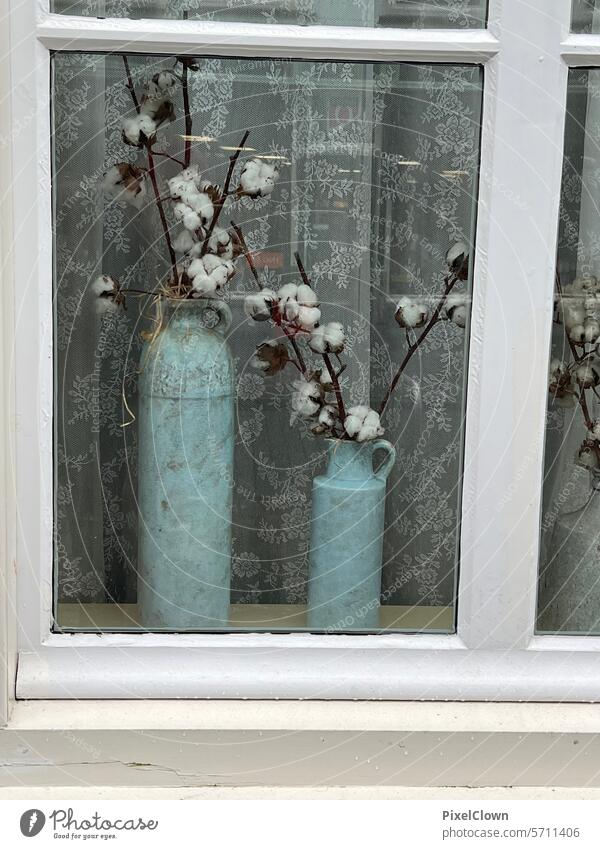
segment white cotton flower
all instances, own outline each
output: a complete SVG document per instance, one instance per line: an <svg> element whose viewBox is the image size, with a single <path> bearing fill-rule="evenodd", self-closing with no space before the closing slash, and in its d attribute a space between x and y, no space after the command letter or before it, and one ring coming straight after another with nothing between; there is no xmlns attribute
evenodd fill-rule
<svg viewBox="0 0 600 849"><path fill-rule="evenodd" d="M233 262L224 261L213 255L208 254L203 257L194 259L190 264L187 270L188 275L192 281L193 296L198 297L211 294L222 288L235 273Z"/></svg>
<svg viewBox="0 0 600 849"><path fill-rule="evenodd" d="M378 413L365 405L359 405L349 409L344 423L344 428L347 434L358 442L362 442L374 439L382 435L385 432L380 423L380 418Z"/></svg>
<svg viewBox="0 0 600 849"><path fill-rule="evenodd" d="M560 304L560 313L566 329L569 330L578 325L583 325L586 317L586 313L584 305L581 299L570 297L562 297Z"/></svg>
<svg viewBox="0 0 600 849"><path fill-rule="evenodd" d="M586 318L584 325L584 338L586 342L591 343L595 343L600 335L600 323L596 320L592 318Z"/></svg>
<svg viewBox="0 0 600 849"><path fill-rule="evenodd" d="M194 240L192 234L189 230L183 229L173 241L173 248L178 253L187 254L197 244Z"/></svg>
<svg viewBox="0 0 600 849"><path fill-rule="evenodd" d="M335 423L338 418L338 412L336 407L330 404L326 404L321 409L319 413L318 420L319 424L327 428L331 428Z"/></svg>
<svg viewBox="0 0 600 849"><path fill-rule="evenodd" d="M424 325L428 317L428 310L424 305L407 296L403 296L399 301L396 308L395 318L400 326L413 328Z"/></svg>
<svg viewBox="0 0 600 849"><path fill-rule="evenodd" d="M116 297L120 290L120 285L116 280L109 275L100 275L91 284L92 293L96 296L95 308L97 313L101 314L115 311L119 308Z"/></svg>
<svg viewBox="0 0 600 849"><path fill-rule="evenodd" d="M318 298L311 286L304 284L297 285L296 300L300 305L309 307L318 306Z"/></svg>
<svg viewBox="0 0 600 849"><path fill-rule="evenodd" d="M201 192L196 192L183 198L184 202L188 204L189 207L201 217L203 223L206 224L212 220L214 213L214 207L211 199L208 194Z"/></svg>
<svg viewBox="0 0 600 849"><path fill-rule="evenodd" d="M209 251L222 257L228 259L233 259L233 242L229 233L226 229L217 226L214 229L209 240L208 247Z"/></svg>
<svg viewBox="0 0 600 849"><path fill-rule="evenodd" d="M445 302L445 311L448 318L459 327L464 328L466 325L468 317L468 296L462 293L451 293L447 298Z"/></svg>
<svg viewBox="0 0 600 849"><path fill-rule="evenodd" d="M576 368L575 377L582 388L589 388L596 386L600 383L600 372L597 363L586 362Z"/></svg>
<svg viewBox="0 0 600 849"><path fill-rule="evenodd" d="M99 297L108 293L117 292L119 287L117 281L109 275L100 275L92 282L91 287L93 294Z"/></svg>
<svg viewBox="0 0 600 849"><path fill-rule="evenodd" d="M244 304L245 315L257 321L263 321L268 320L271 316L271 306L277 302L277 297L276 293L269 289L263 289L259 292L253 293L246 296Z"/></svg>
<svg viewBox="0 0 600 849"><path fill-rule="evenodd" d="M583 324L577 324L568 329L568 335L571 341L577 344L582 344L585 340L585 328Z"/></svg>
<svg viewBox="0 0 600 849"><path fill-rule="evenodd" d="M142 169L125 162L112 166L105 175L103 181L103 189L106 194L120 201L124 201L138 209L143 207L147 198L147 192L145 174Z"/></svg>
<svg viewBox="0 0 600 849"><path fill-rule="evenodd" d="M153 76L152 81L159 91L163 92L165 95L169 95L179 82L178 78L170 71L164 69Z"/></svg>
<svg viewBox="0 0 600 849"><path fill-rule="evenodd" d="M180 174L168 180L168 184L170 195L172 199L177 199L181 197L181 193L185 190L186 182L182 177Z"/></svg>
<svg viewBox="0 0 600 849"><path fill-rule="evenodd" d="M576 457L576 464L590 470L595 470L599 468L600 464L597 451L590 445L584 443L579 450Z"/></svg>
<svg viewBox="0 0 600 849"><path fill-rule="evenodd" d="M449 269L455 272L460 271L464 264L465 260L468 256L469 247L464 241L459 240L450 247L446 255L446 262Z"/></svg>
<svg viewBox="0 0 600 849"><path fill-rule="evenodd" d="M578 277L574 280L571 289L576 292L589 293L597 293L600 289L600 283L597 277L591 274L585 274Z"/></svg>
<svg viewBox="0 0 600 849"><path fill-rule="evenodd" d="M184 182L193 183L197 189L200 189L202 185L201 173L197 164L192 164L181 171L179 175Z"/></svg>
<svg viewBox="0 0 600 849"><path fill-rule="evenodd" d="M319 412L321 404L321 389L319 385L316 381L297 380L294 383L295 390L293 394L291 403L292 409L291 424L298 418L312 418Z"/></svg>
<svg viewBox="0 0 600 849"><path fill-rule="evenodd" d="M311 349L317 353L339 353L343 350L345 338L342 324L339 322L331 322L317 327L311 332L308 344Z"/></svg>
<svg viewBox="0 0 600 849"><path fill-rule="evenodd" d="M190 231L195 231L199 229L202 225L202 220L198 213L188 207L182 219L183 226Z"/></svg>
<svg viewBox="0 0 600 849"><path fill-rule="evenodd" d="M312 307L298 306L298 314L296 320L297 324L304 330L309 331L313 330L320 320L321 316L321 310L317 307Z"/></svg>
<svg viewBox="0 0 600 849"><path fill-rule="evenodd" d="M240 182L240 192L253 198L262 197L267 197L272 193L275 183L278 178L278 172L276 168L258 159L253 159L246 162L241 173Z"/></svg>
<svg viewBox="0 0 600 849"><path fill-rule="evenodd" d="M122 126L122 130L124 138L128 143L139 147L146 139L150 139L155 135L157 127L156 122L148 115L142 113L132 118L125 119Z"/></svg>

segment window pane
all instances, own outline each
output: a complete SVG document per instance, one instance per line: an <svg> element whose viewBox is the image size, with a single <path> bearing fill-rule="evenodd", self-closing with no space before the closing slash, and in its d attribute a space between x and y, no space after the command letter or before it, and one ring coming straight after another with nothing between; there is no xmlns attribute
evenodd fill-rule
<svg viewBox="0 0 600 849"><path fill-rule="evenodd" d="M486 26L487 0L329 0L325 3L320 0L186 0L78 0L52 0L52 11L65 14L106 17L151 18L175 19L182 18L186 10L189 18L215 21L307 25L337 25L350 26L476 28Z"/></svg>
<svg viewBox="0 0 600 849"><path fill-rule="evenodd" d="M600 149L598 145L600 70L574 69L570 70L556 283L554 324L550 366L542 526L538 628L547 632L600 633L600 495L598 491L600 476L598 345L600 338L600 244L598 240L599 217L597 203L600 174Z"/></svg>
<svg viewBox="0 0 600 849"><path fill-rule="evenodd" d="M573 0L572 25L572 31L580 33L595 33L600 32L600 6L597 6L596 0Z"/></svg>
<svg viewBox="0 0 600 849"><path fill-rule="evenodd" d="M473 241L482 91L482 69L464 66L199 59L185 69L175 59L59 54L53 57L55 255L56 495L57 620L60 626L226 629L453 630L456 587L470 281L466 256ZM227 199L221 207L229 164L237 153ZM377 415L394 378L400 375L379 422ZM188 159L201 175L180 170ZM303 283L296 252L311 285Z"/></svg>

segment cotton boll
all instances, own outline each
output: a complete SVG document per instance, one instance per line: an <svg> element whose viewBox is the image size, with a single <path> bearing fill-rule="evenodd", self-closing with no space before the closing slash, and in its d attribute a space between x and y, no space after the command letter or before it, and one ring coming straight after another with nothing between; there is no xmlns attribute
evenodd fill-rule
<svg viewBox="0 0 600 849"><path fill-rule="evenodd" d="M300 305L310 307L318 305L318 299L316 294L310 285L302 284L297 287L296 300Z"/></svg>
<svg viewBox="0 0 600 849"><path fill-rule="evenodd" d="M103 188L106 194L118 200L123 201L141 210L147 198L145 174L143 170L129 163L122 162L112 166L106 174L103 181Z"/></svg>
<svg viewBox="0 0 600 849"><path fill-rule="evenodd" d="M575 374L577 380L581 387L586 388L590 388L594 386L597 386L600 381L600 373L598 370L597 366L588 363L584 363L577 368Z"/></svg>
<svg viewBox="0 0 600 849"><path fill-rule="evenodd" d="M571 341L577 344L583 343L585 339L585 329L583 324L577 324L569 329L568 334Z"/></svg>
<svg viewBox="0 0 600 849"><path fill-rule="evenodd" d="M195 298L211 296L216 293L218 287L217 282L212 276L204 273L195 276L192 281L192 296Z"/></svg>
<svg viewBox="0 0 600 849"><path fill-rule="evenodd" d="M568 330L578 325L583 325L586 317L586 311L580 299L567 299L563 298L561 305L561 313L564 324L567 329Z"/></svg>
<svg viewBox="0 0 600 849"><path fill-rule="evenodd" d="M343 350L345 338L342 324L338 322L331 322L317 327L312 331L308 344L315 353L339 353Z"/></svg>
<svg viewBox="0 0 600 849"><path fill-rule="evenodd" d="M320 320L321 316L321 312L319 308L315 307L298 306L297 324L304 330L313 330Z"/></svg>
<svg viewBox="0 0 600 849"><path fill-rule="evenodd" d="M600 441L600 420L595 420L593 423L591 433L593 437L596 441Z"/></svg>
<svg viewBox="0 0 600 849"><path fill-rule="evenodd" d="M359 405L349 409L344 424L344 429L349 436L354 438L359 442L369 441L382 435L385 432L380 423L380 418L378 413L367 406L363 405Z"/></svg>
<svg viewBox="0 0 600 849"><path fill-rule="evenodd" d="M585 274L576 278L573 282L572 286L573 290L577 292L594 293L600 291L600 283L594 275L590 274Z"/></svg>
<svg viewBox="0 0 600 849"><path fill-rule="evenodd" d="M349 409L347 416L344 422L344 427L348 435L352 437L358 433L366 417L370 411L370 408L364 405L358 405Z"/></svg>
<svg viewBox="0 0 600 849"><path fill-rule="evenodd" d="M263 321L268 320L271 316L271 308L277 301L277 295L272 291L268 289L262 289L260 292L252 293L245 298L244 309L246 316L256 321Z"/></svg>
<svg viewBox="0 0 600 849"><path fill-rule="evenodd" d="M467 300L467 296L463 293L451 293L447 298L445 302L445 311L447 316L453 323L462 328L466 326L468 317Z"/></svg>
<svg viewBox="0 0 600 849"><path fill-rule="evenodd" d="M289 283L284 285L279 289L277 293L278 297L282 302L289 298L292 298L297 301L298 287L295 283Z"/></svg>
<svg viewBox="0 0 600 849"><path fill-rule="evenodd" d="M427 308L423 305L414 301L411 297L405 296L398 302L395 315L395 319L401 327L419 327L425 324L428 317L428 313Z"/></svg>
<svg viewBox="0 0 600 849"><path fill-rule="evenodd" d="M600 335L600 324L596 320L592 319L586 319L584 326L584 337L586 342L591 343L595 343Z"/></svg>
<svg viewBox="0 0 600 849"><path fill-rule="evenodd" d="M259 369L267 375L271 376L276 374L283 370L289 361L289 357L287 347L285 343L278 339L272 339L262 343L256 348L256 353L252 358L250 362L252 366Z"/></svg>
<svg viewBox="0 0 600 849"><path fill-rule="evenodd" d="M313 380L309 381L299 380L294 382L295 391L292 396L292 410L291 423L293 423L297 417L306 418L312 418L319 412L322 398L321 392L321 388L317 382Z"/></svg>
<svg viewBox="0 0 600 849"><path fill-rule="evenodd" d="M181 193L185 191L186 183L185 179L180 174L168 180L168 185L171 198L176 199L181 197Z"/></svg>
<svg viewBox="0 0 600 849"><path fill-rule="evenodd" d="M235 267L233 262L212 254L206 254L203 258L203 262L205 267L209 273L219 270L223 271L226 275L227 278L231 278L235 273Z"/></svg>
<svg viewBox="0 0 600 849"><path fill-rule="evenodd" d="M170 71L166 70L157 73L153 76L152 81L154 83L158 90L167 95L171 94L173 89L176 87L179 82L178 78Z"/></svg>
<svg viewBox="0 0 600 849"><path fill-rule="evenodd" d="M192 164L180 172L179 176L183 181L194 184L197 189L200 189L202 180L199 168L197 164Z"/></svg>
<svg viewBox="0 0 600 849"><path fill-rule="evenodd" d="M584 443L579 450L577 454L576 461L577 465L590 470L595 470L600 467L600 463L597 452L592 445Z"/></svg>
<svg viewBox="0 0 600 849"><path fill-rule="evenodd" d="M206 224L212 220L214 213L214 207L211 199L206 193L202 192L203 193L197 193L188 200L187 198L186 201L190 206L201 218L203 223Z"/></svg>
<svg viewBox="0 0 600 849"><path fill-rule="evenodd" d="M119 290L119 285L117 281L109 275L100 275L92 282L91 287L93 294L99 297L111 293L115 293Z"/></svg>
<svg viewBox="0 0 600 849"><path fill-rule="evenodd" d="M202 221L200 217L196 212L189 208L187 210L183 216L182 222L184 227L190 231L195 231L199 229L202 225Z"/></svg>
<svg viewBox="0 0 600 849"><path fill-rule="evenodd" d="M468 276L468 271L469 249L467 245L464 241L460 240L451 246L446 255L446 262L448 267L451 272L459 277L459 279L466 280Z"/></svg>
<svg viewBox="0 0 600 849"><path fill-rule="evenodd" d="M187 230L183 229L173 241L173 247L176 252L184 254L189 252L194 247L195 243L191 233Z"/></svg>
<svg viewBox="0 0 600 849"><path fill-rule="evenodd" d="M239 190L241 194L245 194L253 198L262 197L266 197L272 193L276 181L278 177L278 172L276 168L258 159L246 161L240 177L240 186Z"/></svg>
<svg viewBox="0 0 600 849"><path fill-rule="evenodd" d="M333 427L338 417L337 413L338 413L337 409L334 405L328 404L322 407L319 413L318 420L319 424L327 428Z"/></svg>
<svg viewBox="0 0 600 849"><path fill-rule="evenodd" d="M233 259L233 242L229 233L226 229L217 226L214 229L208 244L209 251L226 259Z"/></svg>

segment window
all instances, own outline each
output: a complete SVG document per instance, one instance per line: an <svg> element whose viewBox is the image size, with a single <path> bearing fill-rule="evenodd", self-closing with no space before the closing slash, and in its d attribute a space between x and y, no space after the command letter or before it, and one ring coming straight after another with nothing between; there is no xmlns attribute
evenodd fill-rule
<svg viewBox="0 0 600 849"><path fill-rule="evenodd" d="M158 132L150 154L126 144L121 135L137 114L127 88L129 78L142 99L145 82L180 71L173 58L55 53L52 60L54 145L56 437L55 448L57 627L103 628L103 621L152 630L210 629L453 630L460 506L469 280L467 261L452 281L445 256L452 244L473 244L481 111L481 67L460 65L336 63L194 58L184 83L168 75L176 118ZM144 169L153 166L156 185L179 179L185 156L211 185L223 187L229 163L238 154L231 184L241 184L247 163L261 163L279 177L274 191L263 198L230 196L214 229L230 247L238 229L251 252L256 281L242 255L232 267L238 273L220 292L233 317L215 359L215 373L232 356L235 373L228 380L234 415L221 406L222 389L174 392L173 433L163 420L162 363L171 344L180 363L187 357L178 334L202 322L202 300L162 299L159 330L146 345L140 343L158 326L154 299L172 273L168 249L173 246L181 265L193 259L195 248L172 200L158 201ZM338 507L317 503L312 481L345 449L370 457L370 442L344 445L327 437L343 433L333 388L298 413L295 407L304 388L329 380L332 363L345 411L364 404L378 411L400 373L379 428L398 455L387 481L362 518L355 514L351 490ZM342 327L347 340L323 357L305 328L279 346L287 359L281 368L258 359L290 324L252 320L244 311L258 283L275 294L301 280L294 255L298 251L319 303L322 327ZM108 191L98 198L98 175L110 175L127 167L136 194ZM96 277L109 273L121 282L122 306L95 294ZM201 357L217 331L207 331L195 339ZM371 483L357 474L361 514ZM321 554L317 535L329 533L335 542ZM315 435L328 415L337 418L333 429ZM454 285L447 304L435 312L448 284ZM344 480L352 480L350 455L344 462ZM175 381L188 381L190 372L176 372ZM404 321L396 307L408 298ZM224 478L221 492L215 492L215 476ZM214 433L227 431L227 442L219 442ZM159 215L169 218L164 236Z"/></svg>
<svg viewBox="0 0 600 849"><path fill-rule="evenodd" d="M537 602L545 570L541 481L554 449L544 447L563 148L572 164L581 155L584 93L600 64L600 40L590 32L569 34L572 10L561 0L480 3L337 3L320 19L317 4L239 4L58 6L35 21L32 7L15 11L13 77L21 81L15 102L14 193L17 316L20 658L17 690L21 697L209 697L525 699L597 698L595 630L544 625ZM334 490L359 492L358 518L340 532L342 509L330 509L315 480L325 470L326 436L335 437L329 460ZM204 546L202 585L220 598L221 609L199 607L181 542ZM175 356L171 372L161 372L176 334L207 378L196 385ZM563 196L559 258L569 280L577 263L564 245L565 210L579 204L575 184ZM171 303L155 296L165 288L220 297ZM348 486L347 467L359 470L378 492L372 508L366 487ZM323 548L328 558L320 574L310 554ZM388 405L385 391L399 371L401 378ZM198 524L198 493L206 514L202 538ZM231 566L225 581L215 564L224 557ZM195 490L179 484L182 462ZM300 355L288 337L302 331ZM201 173L179 174L191 162ZM233 193L222 205L225 182Z"/></svg>

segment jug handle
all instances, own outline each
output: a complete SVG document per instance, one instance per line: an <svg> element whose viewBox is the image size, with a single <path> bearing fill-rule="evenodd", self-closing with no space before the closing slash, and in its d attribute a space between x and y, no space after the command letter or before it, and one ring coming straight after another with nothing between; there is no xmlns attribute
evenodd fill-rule
<svg viewBox="0 0 600 849"><path fill-rule="evenodd" d="M216 300L206 300L205 309L210 310L216 313L219 319L219 323L212 329L216 330L220 335L225 335L232 325L233 319L231 309L224 301L214 299Z"/></svg>
<svg viewBox="0 0 600 849"><path fill-rule="evenodd" d="M396 460L396 449L389 441L382 439L377 439L372 444L372 453L380 449L386 451L388 455L386 460L382 464L375 474L376 477L382 480L386 480Z"/></svg>

